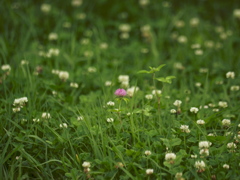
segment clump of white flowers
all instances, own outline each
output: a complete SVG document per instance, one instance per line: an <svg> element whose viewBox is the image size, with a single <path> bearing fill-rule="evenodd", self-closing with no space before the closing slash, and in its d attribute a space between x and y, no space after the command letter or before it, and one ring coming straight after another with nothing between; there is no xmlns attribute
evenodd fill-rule
<svg viewBox="0 0 240 180"><path fill-rule="evenodd" d="M94 67L88 67L88 72L93 73L94 73L98 70Z"/></svg>
<svg viewBox="0 0 240 180"><path fill-rule="evenodd" d="M144 96L146 97L145 98L149 100L153 99L153 95L152 94L148 94Z"/></svg>
<svg viewBox="0 0 240 180"><path fill-rule="evenodd" d="M10 71L11 70L11 66L7 64L3 65L2 64L1 69L4 71Z"/></svg>
<svg viewBox="0 0 240 180"><path fill-rule="evenodd" d="M129 76L127 75L119 75L118 78L119 83L120 82L122 87L128 87L129 85Z"/></svg>
<svg viewBox="0 0 240 180"><path fill-rule="evenodd" d="M139 5L144 7L145 6L146 6L151 2L148 0L139 0Z"/></svg>
<svg viewBox="0 0 240 180"><path fill-rule="evenodd" d="M127 95L131 97L139 90L139 87L135 86L133 86L127 89Z"/></svg>
<svg viewBox="0 0 240 180"><path fill-rule="evenodd" d="M226 73L226 78L229 78L234 79L235 77L235 73L230 71Z"/></svg>
<svg viewBox="0 0 240 180"><path fill-rule="evenodd" d="M206 166L204 161L200 160L202 161L196 161L195 163L195 167L196 167L198 172L202 172L205 171L205 166Z"/></svg>
<svg viewBox="0 0 240 180"><path fill-rule="evenodd" d="M170 164L174 164L174 160L176 159L176 154L174 153L167 153L165 156L165 160L169 162Z"/></svg>
<svg viewBox="0 0 240 180"><path fill-rule="evenodd" d="M110 106L114 106L116 104L112 101L110 101L106 103L108 104L106 105Z"/></svg>
<svg viewBox="0 0 240 180"><path fill-rule="evenodd" d="M15 112L19 112L21 109L21 107L22 109L24 105L25 107L25 105L28 101L27 97L23 97L21 98L15 99L13 104L14 108L12 109L14 113Z"/></svg>
<svg viewBox="0 0 240 180"><path fill-rule="evenodd" d="M152 90L152 94L156 96L160 96L162 93L162 91L160 90Z"/></svg>
<svg viewBox="0 0 240 180"><path fill-rule="evenodd" d="M229 149L229 152L235 152L235 150L237 147L237 145L233 142L231 142L227 144L227 148Z"/></svg>
<svg viewBox="0 0 240 180"><path fill-rule="evenodd" d="M143 153L148 156L152 154L150 150L147 150Z"/></svg>
<svg viewBox="0 0 240 180"><path fill-rule="evenodd" d="M178 112L174 109L172 109L171 108L170 113L174 114Z"/></svg>
<svg viewBox="0 0 240 180"><path fill-rule="evenodd" d="M227 102L223 101L219 101L218 105L220 105L218 106L224 108L228 107L228 106Z"/></svg>
<svg viewBox="0 0 240 180"><path fill-rule="evenodd" d="M53 32L48 35L48 39L51 41L57 40L58 38L58 34Z"/></svg>
<svg viewBox="0 0 240 180"><path fill-rule="evenodd" d="M90 171L90 169L91 165L90 162L84 161L82 165L83 169L84 167L84 171L87 175Z"/></svg>
<svg viewBox="0 0 240 180"><path fill-rule="evenodd" d="M74 7L78 7L82 5L83 1L84 0L72 0L71 3L72 6Z"/></svg>
<svg viewBox="0 0 240 180"><path fill-rule="evenodd" d="M229 169L231 167L227 164L224 164L223 167L225 169Z"/></svg>
<svg viewBox="0 0 240 180"><path fill-rule="evenodd" d="M196 123L200 125L204 125L205 123L205 121L200 119L199 121L198 119Z"/></svg>
<svg viewBox="0 0 240 180"><path fill-rule="evenodd" d="M177 113L180 114L181 112L181 107L182 101L180 100L174 100L176 101L172 104L177 107Z"/></svg>
<svg viewBox="0 0 240 180"><path fill-rule="evenodd" d="M120 32L121 30L120 38L123 39L128 39L129 37L129 33L131 30L131 26L128 24L121 24L119 27Z"/></svg>
<svg viewBox="0 0 240 180"><path fill-rule="evenodd" d="M199 154L205 156L209 156L209 147L210 147L212 143L208 141L202 141L200 142L199 143L199 147L200 151Z"/></svg>
<svg viewBox="0 0 240 180"><path fill-rule="evenodd" d="M231 124L231 120L229 119L223 119L222 121L222 125L225 127L229 127Z"/></svg>
<svg viewBox="0 0 240 180"><path fill-rule="evenodd" d="M77 88L79 87L78 83L72 82L70 83L70 87Z"/></svg>
<svg viewBox="0 0 240 180"><path fill-rule="evenodd" d="M105 86L111 86L112 84L112 82L110 81L106 81L105 84Z"/></svg>
<svg viewBox="0 0 240 180"><path fill-rule="evenodd" d="M45 119L50 119L51 117L50 113L44 112L42 114L42 118Z"/></svg>
<svg viewBox="0 0 240 180"><path fill-rule="evenodd" d="M195 114L200 110L196 107L191 107L190 110L190 112L195 113Z"/></svg>
<svg viewBox="0 0 240 180"><path fill-rule="evenodd" d="M114 119L112 118L107 118L107 122L109 122L109 123L114 121Z"/></svg>
<svg viewBox="0 0 240 180"><path fill-rule="evenodd" d="M63 123L58 126L61 128L67 128L69 126L65 123Z"/></svg>
<svg viewBox="0 0 240 180"><path fill-rule="evenodd" d="M154 170L152 169L147 169L146 172L147 175L149 175L153 174Z"/></svg>
<svg viewBox="0 0 240 180"><path fill-rule="evenodd" d="M184 180L184 178L182 178L183 173L182 172L178 172L177 174L176 172L175 178L178 180Z"/></svg>
<svg viewBox="0 0 240 180"><path fill-rule="evenodd" d="M181 125L180 128L181 131L186 133L190 133L190 130L188 125Z"/></svg>
<svg viewBox="0 0 240 180"><path fill-rule="evenodd" d="M233 16L239 19L240 19L240 9L234 9L233 14Z"/></svg>
<svg viewBox="0 0 240 180"><path fill-rule="evenodd" d="M240 86L236 85L234 85L230 87L230 90L233 91L239 91L240 87Z"/></svg>
<svg viewBox="0 0 240 180"><path fill-rule="evenodd" d="M51 6L52 5L48 4L45 3L41 5L41 11L44 13L49 13L51 10Z"/></svg>
<svg viewBox="0 0 240 180"><path fill-rule="evenodd" d="M69 77L69 73L66 71L60 71L58 74L59 77L62 81L66 81Z"/></svg>

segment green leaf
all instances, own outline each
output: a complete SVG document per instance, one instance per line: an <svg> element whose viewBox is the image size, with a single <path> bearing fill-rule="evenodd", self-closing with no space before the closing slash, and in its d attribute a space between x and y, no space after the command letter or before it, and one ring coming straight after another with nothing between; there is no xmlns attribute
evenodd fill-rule
<svg viewBox="0 0 240 180"><path fill-rule="evenodd" d="M145 70L141 70L136 73L147 73L148 74L152 72Z"/></svg>
<svg viewBox="0 0 240 180"><path fill-rule="evenodd" d="M156 68L158 72L159 71L161 71L159 70L167 64L163 64L161 65Z"/></svg>
<svg viewBox="0 0 240 180"><path fill-rule="evenodd" d="M167 76L166 78L162 77L158 78L154 78L157 80L161 82L165 82L171 84L172 83L172 79L176 78L174 77L176 76Z"/></svg>

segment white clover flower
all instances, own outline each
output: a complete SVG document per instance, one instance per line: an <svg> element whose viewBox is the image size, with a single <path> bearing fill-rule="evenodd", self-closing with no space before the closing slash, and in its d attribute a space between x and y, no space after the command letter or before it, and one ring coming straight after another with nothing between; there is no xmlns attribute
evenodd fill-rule
<svg viewBox="0 0 240 180"><path fill-rule="evenodd" d="M98 70L94 67L89 67L88 70L88 72L93 73L94 73Z"/></svg>
<svg viewBox="0 0 240 180"><path fill-rule="evenodd" d="M152 154L150 150L146 150L144 153L146 156L147 154L147 156Z"/></svg>
<svg viewBox="0 0 240 180"><path fill-rule="evenodd" d="M240 87L240 86L234 85L230 87L230 90L233 91L239 91Z"/></svg>
<svg viewBox="0 0 240 180"><path fill-rule="evenodd" d="M178 112L174 109L172 109L171 108L170 113L174 114Z"/></svg>
<svg viewBox="0 0 240 180"><path fill-rule="evenodd" d="M227 102L223 101L219 101L218 105L223 108L229 107L228 106Z"/></svg>
<svg viewBox="0 0 240 180"><path fill-rule="evenodd" d="M122 32L126 32L125 33L130 31L131 30L131 26L128 24L122 24L119 26L119 30Z"/></svg>
<svg viewBox="0 0 240 180"><path fill-rule="evenodd" d="M152 169L147 169L146 172L147 175L153 174L154 170Z"/></svg>
<svg viewBox="0 0 240 180"><path fill-rule="evenodd" d="M144 96L146 97L145 98L149 100L153 99L153 95L152 94L148 94Z"/></svg>
<svg viewBox="0 0 240 180"><path fill-rule="evenodd" d="M229 119L223 119L222 121L222 125L226 127L230 126L231 124L231 120Z"/></svg>
<svg viewBox="0 0 240 180"><path fill-rule="evenodd" d="M183 63L177 62L175 63L174 64L174 68L181 70L183 70L185 67L181 64Z"/></svg>
<svg viewBox="0 0 240 180"><path fill-rule="evenodd" d="M65 123L63 123L58 126L61 128L67 128L69 126Z"/></svg>
<svg viewBox="0 0 240 180"><path fill-rule="evenodd" d="M80 20L84 20L86 18L86 14L84 13L79 13L76 15L76 19Z"/></svg>
<svg viewBox="0 0 240 180"><path fill-rule="evenodd" d="M200 82L196 82L195 85L197 87L201 87L202 84Z"/></svg>
<svg viewBox="0 0 240 180"><path fill-rule="evenodd" d="M182 35L180 36L179 36L177 40L178 40L178 42L182 44L187 43L187 37Z"/></svg>
<svg viewBox="0 0 240 180"><path fill-rule="evenodd" d="M227 72L226 74L226 78L229 78L234 79L235 77L235 73L233 72Z"/></svg>
<svg viewBox="0 0 240 180"><path fill-rule="evenodd" d="M180 28L181 28L185 26L185 22L181 20L178 20L174 22L175 27Z"/></svg>
<svg viewBox="0 0 240 180"><path fill-rule="evenodd" d="M62 81L66 81L69 77L69 73L66 71L60 71L58 75L59 77Z"/></svg>
<svg viewBox="0 0 240 180"><path fill-rule="evenodd" d="M44 112L42 114L42 118L47 119L51 118L51 117L50 113Z"/></svg>
<svg viewBox="0 0 240 180"><path fill-rule="evenodd" d="M197 157L197 155L191 155L191 158L196 159Z"/></svg>
<svg viewBox="0 0 240 180"><path fill-rule="evenodd" d="M199 170L204 170L206 165L205 166L205 162L201 160L202 161L196 161L195 163L195 167Z"/></svg>
<svg viewBox="0 0 240 180"><path fill-rule="evenodd" d="M124 32L120 34L120 38L123 39L128 39L130 35L129 34L128 32Z"/></svg>
<svg viewBox="0 0 240 180"><path fill-rule="evenodd" d="M199 148L201 149L205 149L210 147L212 143L208 141L200 141L199 144Z"/></svg>
<svg viewBox="0 0 240 180"><path fill-rule="evenodd" d="M182 132L190 133L190 130L188 125L182 125L181 124L180 129Z"/></svg>
<svg viewBox="0 0 240 180"><path fill-rule="evenodd" d="M195 17L193 18L191 18L190 20L190 24L193 28L194 27L198 26L200 21L199 18Z"/></svg>
<svg viewBox="0 0 240 180"><path fill-rule="evenodd" d="M205 121L203 120L197 120L197 122L196 123L200 125L204 125L205 123Z"/></svg>
<svg viewBox="0 0 240 180"><path fill-rule="evenodd" d="M199 110L197 107L191 107L190 110L190 112L192 112L196 114Z"/></svg>
<svg viewBox="0 0 240 180"><path fill-rule="evenodd" d="M51 9L51 5L49 4L45 4L45 3L41 5L41 11L45 13L49 13Z"/></svg>
<svg viewBox="0 0 240 180"><path fill-rule="evenodd" d="M39 122L40 120L35 118L34 117L33 122Z"/></svg>
<svg viewBox="0 0 240 180"><path fill-rule="evenodd" d="M240 9L234 9L233 14L233 16L239 19L240 19Z"/></svg>
<svg viewBox="0 0 240 180"><path fill-rule="evenodd" d="M82 116L78 116L77 119L79 121L84 120L84 117Z"/></svg>
<svg viewBox="0 0 240 180"><path fill-rule="evenodd" d="M29 61L25 60L21 60L21 65L28 65L29 63Z"/></svg>
<svg viewBox="0 0 240 180"><path fill-rule="evenodd" d="M206 68L200 68L199 71L201 73L207 73L209 70Z"/></svg>
<svg viewBox="0 0 240 180"><path fill-rule="evenodd" d="M139 4L142 6L146 6L151 2L148 0L139 0Z"/></svg>
<svg viewBox="0 0 240 180"><path fill-rule="evenodd" d="M202 49L198 49L194 51L195 55L199 55L197 56L203 55L203 50Z"/></svg>
<svg viewBox="0 0 240 180"><path fill-rule="evenodd" d="M237 147L237 145L233 142L227 144L227 148L232 149L236 149Z"/></svg>
<svg viewBox="0 0 240 180"><path fill-rule="evenodd" d="M120 83L125 82L129 82L129 76L127 75L119 75L118 78L118 80Z"/></svg>
<svg viewBox="0 0 240 180"><path fill-rule="evenodd" d="M86 168L90 168L91 166L90 162L85 161L84 163L83 161L82 167Z"/></svg>
<svg viewBox="0 0 240 180"><path fill-rule="evenodd" d="M229 169L231 167L227 164L224 164L223 167L225 169Z"/></svg>
<svg viewBox="0 0 240 180"><path fill-rule="evenodd" d="M215 134L214 133L210 133L206 136L215 136Z"/></svg>
<svg viewBox="0 0 240 180"><path fill-rule="evenodd" d="M212 109L213 112L219 112L219 109L217 108Z"/></svg>
<svg viewBox="0 0 240 180"><path fill-rule="evenodd" d="M84 54L85 57L91 57L95 54L91 51L85 51Z"/></svg>
<svg viewBox="0 0 240 180"><path fill-rule="evenodd" d="M127 89L127 95L131 97L139 90L139 87L135 86L131 86L133 87Z"/></svg>
<svg viewBox="0 0 240 180"><path fill-rule="evenodd" d="M15 107L17 108L12 108L12 109L14 113L19 112L20 112L21 108L19 107Z"/></svg>
<svg viewBox="0 0 240 180"><path fill-rule="evenodd" d="M100 44L100 49L104 49L104 50L108 48L108 44L104 42Z"/></svg>
<svg viewBox="0 0 240 180"><path fill-rule="evenodd" d="M58 34L53 32L48 35L48 39L51 41L59 39L58 38Z"/></svg>
<svg viewBox="0 0 240 180"><path fill-rule="evenodd" d="M153 90L152 93L153 95L157 95L158 96L162 94L162 91L160 90Z"/></svg>
<svg viewBox="0 0 240 180"><path fill-rule="evenodd" d="M106 81L105 84L105 86L111 86L112 84L112 82L110 81Z"/></svg>
<svg viewBox="0 0 240 180"><path fill-rule="evenodd" d="M108 104L106 105L110 106L114 106L116 104L112 101L110 101L106 103Z"/></svg>
<svg viewBox="0 0 240 180"><path fill-rule="evenodd" d="M13 105L14 106L16 106L21 107L25 105L25 103L29 102L28 101L28 98L27 97L23 97L21 98L15 99Z"/></svg>
<svg viewBox="0 0 240 180"><path fill-rule="evenodd" d="M171 161L176 159L176 154L174 153L167 153L165 156L165 160L167 161Z"/></svg>
<svg viewBox="0 0 240 180"><path fill-rule="evenodd" d="M172 104L175 106L180 107L182 103L182 101L180 100L174 100L176 101Z"/></svg>
<svg viewBox="0 0 240 180"><path fill-rule="evenodd" d="M76 83L72 82L70 83L70 87L77 88L80 86Z"/></svg>
<svg viewBox="0 0 240 180"><path fill-rule="evenodd" d="M11 70L11 66L7 64L3 65L2 64L1 69L4 71L10 71Z"/></svg>
<svg viewBox="0 0 240 180"><path fill-rule="evenodd" d="M201 45L197 43L196 44L192 44L191 47L193 49L197 49L201 48Z"/></svg>
<svg viewBox="0 0 240 180"><path fill-rule="evenodd" d="M182 174L183 176L182 172L177 172L179 173L176 173L175 177L177 180L181 180L182 178Z"/></svg>
<svg viewBox="0 0 240 180"><path fill-rule="evenodd" d="M113 122L115 120L112 118L107 118L107 122Z"/></svg>
<svg viewBox="0 0 240 180"><path fill-rule="evenodd" d="M60 52L59 49L55 48L50 48L47 53L46 56L46 57L51 58L53 56L58 56Z"/></svg>
<svg viewBox="0 0 240 180"><path fill-rule="evenodd" d="M78 7L82 5L83 1L84 0L72 0L71 3L72 6L74 7Z"/></svg>

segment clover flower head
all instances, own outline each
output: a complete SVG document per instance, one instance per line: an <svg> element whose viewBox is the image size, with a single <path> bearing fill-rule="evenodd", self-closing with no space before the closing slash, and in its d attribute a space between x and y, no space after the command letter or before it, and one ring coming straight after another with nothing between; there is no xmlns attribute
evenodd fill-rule
<svg viewBox="0 0 240 180"><path fill-rule="evenodd" d="M84 161L82 165L84 168L88 168L92 166L91 165L90 162Z"/></svg>
<svg viewBox="0 0 240 180"><path fill-rule="evenodd" d="M135 86L133 86L127 89L127 95L131 97L139 90L139 87Z"/></svg>
<svg viewBox="0 0 240 180"><path fill-rule="evenodd" d="M225 169L229 169L231 167L227 164L224 164L223 167Z"/></svg>
<svg viewBox="0 0 240 180"><path fill-rule="evenodd" d="M70 87L77 88L79 87L78 83L72 82L70 83Z"/></svg>
<svg viewBox="0 0 240 180"><path fill-rule="evenodd" d="M210 147L212 143L208 141L200 141L199 144L199 148L201 149L205 149Z"/></svg>
<svg viewBox="0 0 240 180"><path fill-rule="evenodd" d="M112 101L110 101L106 103L108 104L106 105L110 106L114 106L116 104Z"/></svg>
<svg viewBox="0 0 240 180"><path fill-rule="evenodd" d="M165 160L168 161L175 160L176 158L176 154L174 153L167 153L165 156Z"/></svg>
<svg viewBox="0 0 240 180"><path fill-rule="evenodd" d="M174 114L178 112L176 111L178 110L172 109L171 108L170 113Z"/></svg>
<svg viewBox="0 0 240 180"><path fill-rule="evenodd" d="M60 71L58 75L59 77L62 81L66 81L69 77L69 73L66 71Z"/></svg>
<svg viewBox="0 0 240 180"><path fill-rule="evenodd" d="M113 122L115 120L112 118L107 118L107 122Z"/></svg>
<svg viewBox="0 0 240 180"><path fill-rule="evenodd" d="M150 150L146 150L144 153L146 156L147 154L147 156L152 154Z"/></svg>
<svg viewBox="0 0 240 180"><path fill-rule="evenodd" d="M146 97L145 98L149 100L153 99L153 95L152 94L148 94L144 96Z"/></svg>
<svg viewBox="0 0 240 180"><path fill-rule="evenodd" d="M147 169L146 172L147 175L153 174L154 170L152 169Z"/></svg>
<svg viewBox="0 0 240 180"><path fill-rule="evenodd" d="M226 78L230 78L233 79L235 78L235 72L230 71L226 73Z"/></svg>
<svg viewBox="0 0 240 180"><path fill-rule="evenodd" d="M63 123L58 126L61 128L67 128L69 126L65 123Z"/></svg>
<svg viewBox="0 0 240 180"><path fill-rule="evenodd" d="M239 19L240 19L240 9L234 9L233 14L233 16Z"/></svg>
<svg viewBox="0 0 240 180"><path fill-rule="evenodd" d="M205 121L203 120L197 120L197 122L196 123L200 125L204 125L205 123Z"/></svg>
<svg viewBox="0 0 240 180"><path fill-rule="evenodd" d="M191 107L190 110L190 112L192 112L196 114L199 110L197 107Z"/></svg>
<svg viewBox="0 0 240 180"><path fill-rule="evenodd" d="M117 96L122 97L126 96L127 94L126 90L122 89L117 89L114 94Z"/></svg>
<svg viewBox="0 0 240 180"><path fill-rule="evenodd" d="M181 131L186 133L190 133L190 130L188 125L181 125L180 128Z"/></svg>
<svg viewBox="0 0 240 180"><path fill-rule="evenodd" d="M222 125L226 127L230 126L231 122L231 120L229 119L223 119L222 121Z"/></svg>
<svg viewBox="0 0 240 180"><path fill-rule="evenodd" d="M4 71L10 71L11 70L11 66L7 64L3 65L2 64L1 69Z"/></svg>
<svg viewBox="0 0 240 180"><path fill-rule="evenodd" d="M41 11L45 13L49 13L51 9L51 6L52 5L48 4L45 3L41 5Z"/></svg>
<svg viewBox="0 0 240 180"><path fill-rule="evenodd" d="M205 166L206 166L204 161L200 160L202 161L196 161L195 163L195 167L199 170L197 171L201 172L205 170Z"/></svg>
<svg viewBox="0 0 240 180"><path fill-rule="evenodd" d="M218 105L220 105L218 106L224 108L228 107L228 106L227 102L223 101L219 101Z"/></svg>
<svg viewBox="0 0 240 180"><path fill-rule="evenodd" d="M175 106L180 107L182 103L182 101L180 100L174 100L176 101L172 104Z"/></svg>
<svg viewBox="0 0 240 180"><path fill-rule="evenodd" d="M233 91L239 91L240 87L240 86L236 85L234 85L230 87L230 90Z"/></svg>
<svg viewBox="0 0 240 180"><path fill-rule="evenodd" d="M51 118L51 117L50 113L44 112L42 114L42 118L47 119Z"/></svg>
<svg viewBox="0 0 240 180"><path fill-rule="evenodd" d="M112 84L112 82L110 81L106 81L105 84L105 86L111 86Z"/></svg>

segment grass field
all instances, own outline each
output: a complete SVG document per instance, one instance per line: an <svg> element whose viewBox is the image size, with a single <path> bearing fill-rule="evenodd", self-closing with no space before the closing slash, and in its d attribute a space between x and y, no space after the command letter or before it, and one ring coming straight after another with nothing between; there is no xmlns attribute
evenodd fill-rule
<svg viewBox="0 0 240 180"><path fill-rule="evenodd" d="M146 180L183 180L202 179L233 180L240 179L240 77L239 73L240 65L240 4L237 0L221 1L193 0L167 0L82 0L60 1L0 0L0 7L0 97L0 119L0 180L59 180L66 179L79 180L83 179L108 180Z"/></svg>

